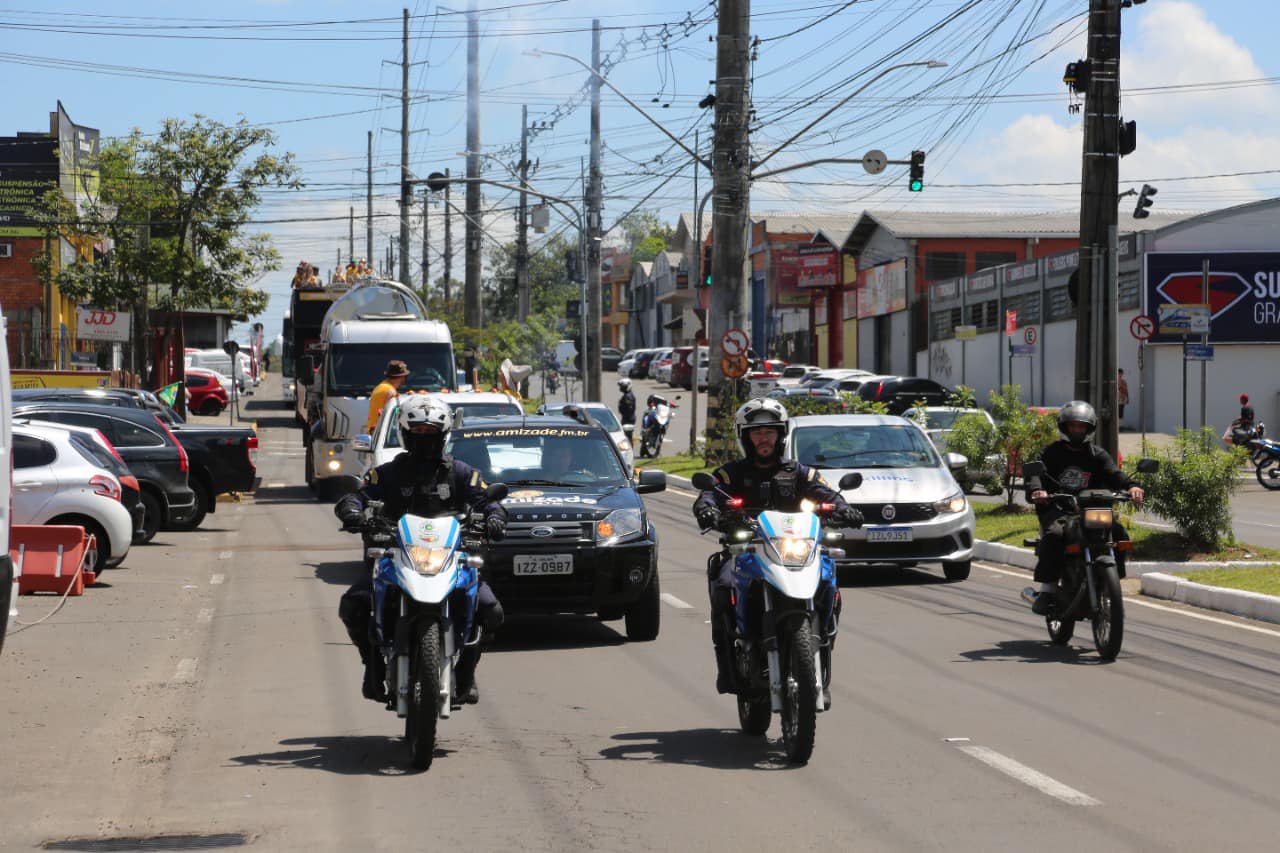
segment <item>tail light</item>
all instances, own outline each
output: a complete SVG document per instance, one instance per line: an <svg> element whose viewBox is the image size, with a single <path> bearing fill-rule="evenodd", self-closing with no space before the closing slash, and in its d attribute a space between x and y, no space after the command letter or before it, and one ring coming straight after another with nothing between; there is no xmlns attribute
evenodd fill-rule
<svg viewBox="0 0 1280 853"><path fill-rule="evenodd" d="M95 475L89 479L89 485L94 493L117 501L121 500L122 493L118 482L112 477L101 475Z"/></svg>
<svg viewBox="0 0 1280 853"><path fill-rule="evenodd" d="M885 383L881 382L877 382L874 398L877 400L879 400L883 392Z"/></svg>
<svg viewBox="0 0 1280 853"><path fill-rule="evenodd" d="M187 454L184 447L167 425L156 415L155 420L174 443L179 450L180 470L183 472L189 472L189 462Z"/></svg>
<svg viewBox="0 0 1280 853"><path fill-rule="evenodd" d="M114 457L123 464L126 464L114 446L101 430L94 430L100 442L105 448L109 450Z"/></svg>
<svg viewBox="0 0 1280 853"><path fill-rule="evenodd" d="M259 444L259 440L256 434L248 438L246 444L246 452L250 466L256 470L256 461Z"/></svg>
<svg viewBox="0 0 1280 853"><path fill-rule="evenodd" d="M126 487L140 493L140 485L135 476L131 475L122 475L117 478L123 488Z"/></svg>
<svg viewBox="0 0 1280 853"><path fill-rule="evenodd" d="M819 504L818 513L824 515L830 514L835 511L835 504L827 502Z"/></svg>
<svg viewBox="0 0 1280 853"><path fill-rule="evenodd" d="M731 509L741 509L745 504L745 500L740 497L735 497L727 500L726 505Z"/></svg>

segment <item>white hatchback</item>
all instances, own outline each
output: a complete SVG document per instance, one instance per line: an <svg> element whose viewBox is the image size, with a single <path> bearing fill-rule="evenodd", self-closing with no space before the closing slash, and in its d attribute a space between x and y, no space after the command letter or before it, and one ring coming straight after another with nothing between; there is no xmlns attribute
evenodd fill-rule
<svg viewBox="0 0 1280 853"><path fill-rule="evenodd" d="M81 526L97 538L97 560L94 571L102 571L110 564L123 560L132 543L134 524L129 512L121 502L121 487L118 479L72 442L68 431L53 426L16 423L13 427L13 522L19 524L64 524Z"/></svg>
<svg viewBox="0 0 1280 853"><path fill-rule="evenodd" d="M881 415L825 415L792 418L788 442L789 457L819 470L830 485L838 482L844 474L855 471L864 475L861 487L843 496L864 515L863 528L844 530L846 557L836 563L843 566L889 563L908 566L923 562L940 562L948 580L964 580L969 574L975 536L975 514L950 470L963 468L967 460L953 453L942 457L918 425L902 417Z"/></svg>

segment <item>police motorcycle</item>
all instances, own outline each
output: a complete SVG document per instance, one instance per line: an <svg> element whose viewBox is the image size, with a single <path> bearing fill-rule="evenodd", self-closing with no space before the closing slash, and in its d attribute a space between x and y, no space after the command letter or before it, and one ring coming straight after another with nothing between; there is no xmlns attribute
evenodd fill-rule
<svg viewBox="0 0 1280 853"><path fill-rule="evenodd" d="M657 394L649 396L647 410L642 417L641 426L642 432L639 453L641 457L657 457L668 428L678 406L675 401L669 401ZM682 395L677 395L673 400L680 400Z"/></svg>
<svg viewBox="0 0 1280 853"><path fill-rule="evenodd" d="M1115 505L1131 501L1129 494L1108 489L1097 489L1070 493L1050 493L1049 502L1065 512L1065 562L1061 585L1052 608L1045 618L1050 640L1055 645L1065 645L1071 640L1076 621L1090 620L1097 653L1106 661L1115 660L1121 648L1124 626L1124 606L1115 553L1132 550L1131 540L1114 541ZM1035 461L1023 464L1023 477L1038 476L1062 486L1046 474L1044 462ZM1142 458L1136 469L1141 473L1153 473L1158 470L1158 460ZM1036 596L1035 589L1028 587L1022 591L1022 598L1033 605ZM1040 539L1024 539L1024 546L1037 548Z"/></svg>
<svg viewBox="0 0 1280 853"><path fill-rule="evenodd" d="M404 719L412 766L423 771L430 767L434 754L438 719L447 719L456 706L454 670L463 648L481 642L482 628L476 617L483 546L484 516L478 512L445 515L429 518L406 513L397 521L384 516L382 502L372 501L363 509L361 521L370 544L366 555L373 560L373 617L375 653L384 657L388 708ZM509 488L500 483L487 487L485 502L502 501Z"/></svg>
<svg viewBox="0 0 1280 853"><path fill-rule="evenodd" d="M1255 464L1255 473L1260 485L1269 490L1280 490L1280 441L1259 437L1250 441L1248 445L1252 460Z"/></svg>
<svg viewBox="0 0 1280 853"><path fill-rule="evenodd" d="M734 561L733 578L734 629L733 668L740 726L745 735L762 735L768 730L773 712L779 714L785 751L790 763L806 764L812 753L816 731L816 714L829 708L824 692L830 681L831 651L815 601L822 584L836 585L835 558L843 557L843 550L827 546L843 541L839 531L822 531L821 516L834 508L830 505L812 506L808 501L800 512L753 511L745 507L743 499L727 494L709 473L694 474L691 484L700 491L716 490L726 497L728 512L720 526L720 543ZM838 484L842 492L860 487L862 474L847 473Z"/></svg>

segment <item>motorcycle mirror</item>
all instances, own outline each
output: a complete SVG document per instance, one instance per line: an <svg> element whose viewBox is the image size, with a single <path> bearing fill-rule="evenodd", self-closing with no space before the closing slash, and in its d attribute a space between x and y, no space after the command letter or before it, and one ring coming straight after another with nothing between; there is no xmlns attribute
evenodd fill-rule
<svg viewBox="0 0 1280 853"><path fill-rule="evenodd" d="M701 491L713 490L716 486L716 481L713 476L705 472L699 472L692 475L691 482L693 486Z"/></svg>
<svg viewBox="0 0 1280 853"><path fill-rule="evenodd" d="M1036 477L1043 476L1046 472L1046 468L1045 463L1038 461L1024 463L1022 466L1022 471L1024 478L1029 477Z"/></svg>
<svg viewBox="0 0 1280 853"><path fill-rule="evenodd" d="M1159 468L1159 461L1151 458L1142 458L1137 465L1137 472L1145 474L1155 473Z"/></svg>
<svg viewBox="0 0 1280 853"><path fill-rule="evenodd" d="M503 483L495 483L488 486L485 492L485 498L489 501L502 501L508 496L509 488L507 484Z"/></svg>
<svg viewBox="0 0 1280 853"><path fill-rule="evenodd" d="M863 475L858 472L852 472L844 474L837 485L842 490L851 490L859 488L863 481Z"/></svg>

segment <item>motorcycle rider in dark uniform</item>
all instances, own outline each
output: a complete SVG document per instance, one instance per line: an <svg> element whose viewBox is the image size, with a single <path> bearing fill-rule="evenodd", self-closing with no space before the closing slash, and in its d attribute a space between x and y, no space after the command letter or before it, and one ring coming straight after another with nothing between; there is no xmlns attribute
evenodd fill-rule
<svg viewBox="0 0 1280 853"><path fill-rule="evenodd" d="M1049 500L1050 492L1078 493L1083 490L1105 488L1128 492L1136 508L1142 505L1144 492L1123 473L1109 454L1090 440L1097 426L1097 415L1088 402L1075 400L1067 403L1058 413L1059 440L1046 447L1038 458L1046 467L1045 476L1027 476L1025 486L1029 500L1036 505L1041 528L1034 579L1040 585L1031 609L1038 615L1045 615L1051 610L1065 564L1064 560L1066 513ZM1117 521L1112 529L1116 541L1128 540L1127 533ZM1125 577L1124 553L1117 553L1117 570L1121 578Z"/></svg>
<svg viewBox="0 0 1280 853"><path fill-rule="evenodd" d="M441 400L425 397L409 397L399 404L398 423L404 453L366 473L360 490L341 498L334 510L347 532L363 531L362 512L369 501L382 501L385 518L395 521L407 513L428 517L478 510L485 515L485 532L490 541L500 541L505 535L507 515L500 502L485 502L486 483L473 467L442 452L452 424L451 412ZM364 697L385 702L385 662L373 646L372 623L373 584L371 574L367 574L343 595L338 612L364 664L363 690ZM479 700L474 674L480 656L479 645L471 645L461 653L456 670L457 696L470 705ZM477 596L478 618L486 631L496 631L504 621L502 608L488 584L481 580Z"/></svg>
<svg viewBox="0 0 1280 853"><path fill-rule="evenodd" d="M622 424L635 424L636 401L630 378L623 377L618 380L618 387L621 393L618 405L619 418Z"/></svg>
<svg viewBox="0 0 1280 853"><path fill-rule="evenodd" d="M744 498L744 511L798 511L803 500L836 505L834 511L826 517L827 523L841 527L861 527L863 520L861 513L847 504L839 493L828 485L817 470L782 457L789 426L787 412L778 400L758 397L743 404L734 415L734 428L743 459L727 463L712 473L720 489L701 492L692 509L702 531L720 527L726 516L725 495ZM717 692L733 692L731 644L735 624L731 599L733 561L724 549L709 557L707 569L712 616L712 636L717 662ZM823 617L825 634L833 647L838 624L839 608L839 591L824 585L814 603Z"/></svg>

